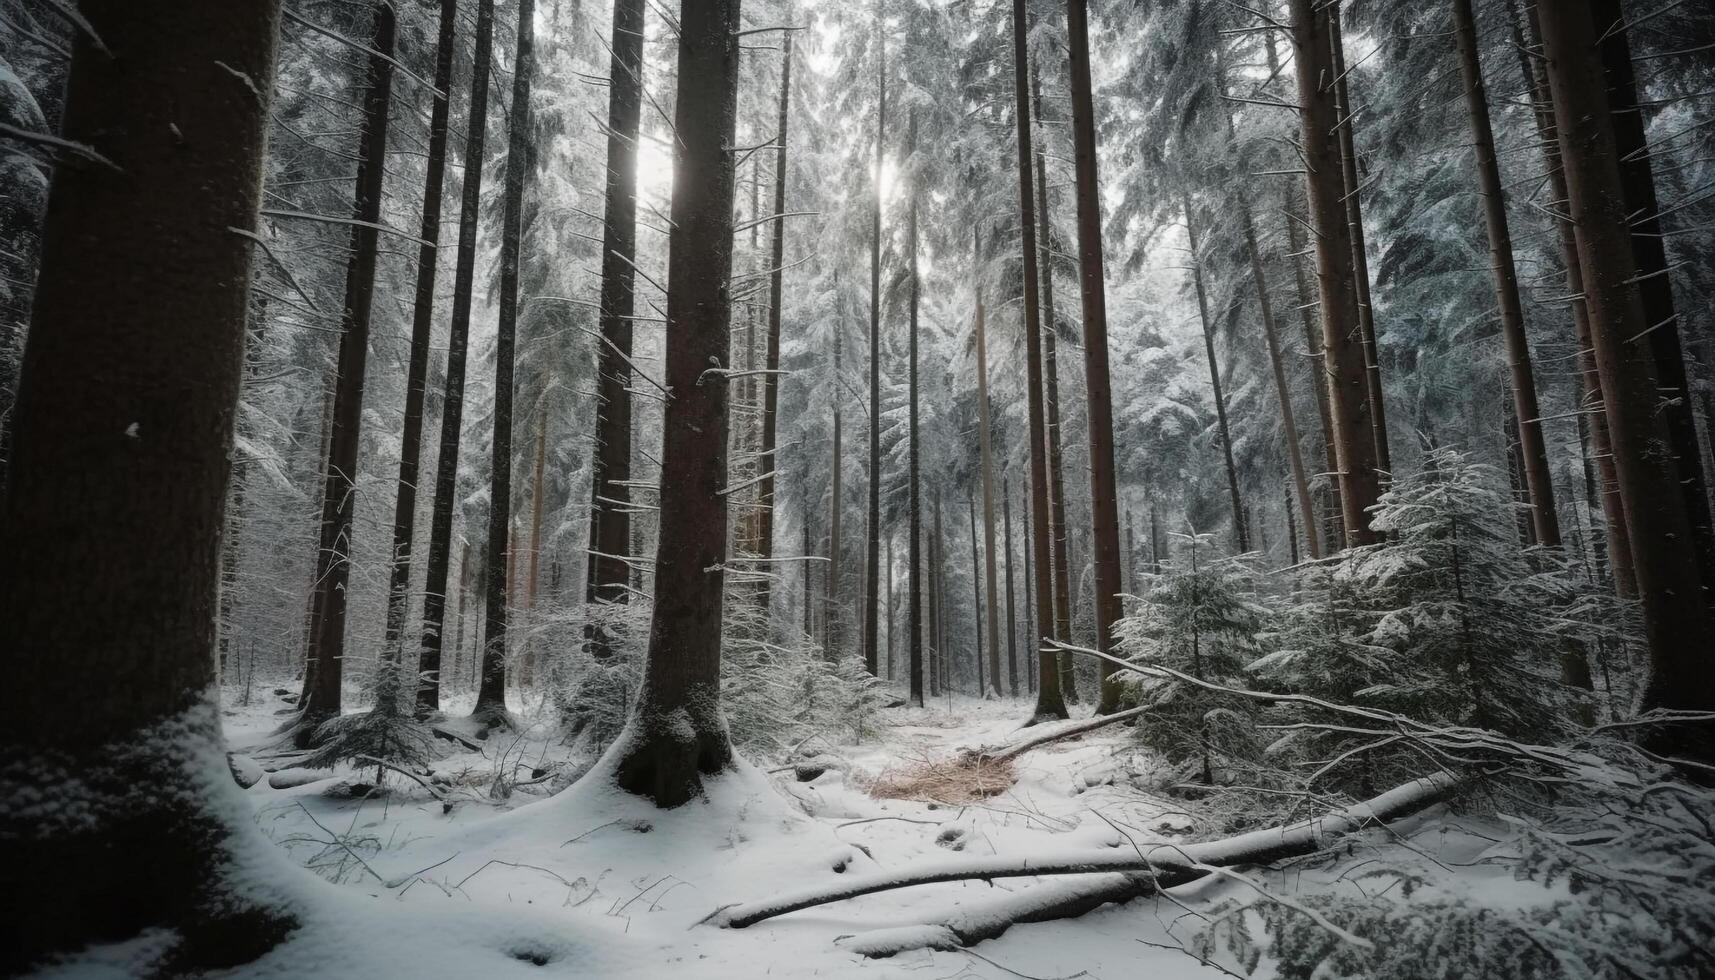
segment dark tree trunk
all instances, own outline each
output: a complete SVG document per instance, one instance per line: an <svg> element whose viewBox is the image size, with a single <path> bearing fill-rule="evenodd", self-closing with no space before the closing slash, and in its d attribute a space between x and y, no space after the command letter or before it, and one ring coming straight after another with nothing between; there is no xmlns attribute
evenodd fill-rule
<svg viewBox="0 0 1715 980"><path fill-rule="evenodd" d="M1589 5L1606 81L1623 198L1630 218L1631 239L1645 321L1671 449L1679 461L1680 489L1696 548L1700 581L1705 604L1715 598L1715 527L1712 521L1692 406L1660 215L1661 207L1656 194L1652 160L1645 131L1646 122L1634 74L1624 8L1619 0L1591 0Z"/></svg>
<svg viewBox="0 0 1715 980"><path fill-rule="evenodd" d="M502 553L510 560L516 549L516 533L512 520L512 426L520 260L523 232L523 199L530 152L530 95L533 66L534 0L520 0L504 186L494 400L487 558L489 579L485 600L486 622L482 653L481 682L472 717L488 727L505 724L509 613L518 596L515 569L502 578ZM513 547L507 547L511 533Z"/></svg>
<svg viewBox="0 0 1715 980"><path fill-rule="evenodd" d="M1049 537L1048 437L1044 405L1043 322L1039 305L1038 243L1036 237L1038 214L1032 168L1032 117L1027 39L1027 0L1013 0L1014 106L1018 140L1019 222L1023 265L1024 321L1027 357L1027 391L1031 504L1026 529L1033 573L1025 578L1027 591L1035 584L1035 628L1048 629L1055 623ZM1038 657L1038 694L1032 721L1068 717L1053 657ZM1031 632L1036 649L1043 645L1038 634ZM1034 516L1034 536L1028 522Z"/></svg>
<svg viewBox="0 0 1715 980"><path fill-rule="evenodd" d="M785 207L792 51L792 33L784 33L780 96L778 109L776 143L778 149L771 233L771 273L768 317L766 366L770 373L764 376L764 404L761 463L765 474L760 483L760 526L758 552L765 559L773 555L773 540L776 460L775 456L779 385L777 370L779 364L784 265ZM761 576L759 589L761 606L768 608L768 576Z"/></svg>
<svg viewBox="0 0 1715 980"><path fill-rule="evenodd" d="M1370 422L1376 465L1384 486L1392 480L1391 454L1386 419L1384 390L1381 375L1366 245L1361 213L1361 186L1353 130L1353 122L1340 19L1342 6L1336 2L1329 5L1328 30L1328 50L1331 60L1345 218L1350 232L1352 273L1365 368L1365 390L1370 412Z"/></svg>
<svg viewBox="0 0 1715 980"><path fill-rule="evenodd" d="M921 538L919 395L919 316L920 286L917 273L918 219L916 189L914 185L910 192L907 221L909 313L908 332L908 417L909 421L908 488L910 590L908 603L909 663L909 702L920 708L924 703L923 598L922 579L924 572ZM916 151L916 117L913 111L909 116L907 144L907 164Z"/></svg>
<svg viewBox="0 0 1715 980"><path fill-rule="evenodd" d="M1289 184L1286 190L1286 223L1290 253L1288 257L1292 271L1300 321L1305 341L1305 352L1310 364L1310 382L1318 413L1325 466L1328 510L1324 517L1325 536L1319 535L1327 547L1334 548L1344 539L1341 506L1339 499L1338 466L1322 347L1314 309L1316 301L1305 269L1305 256L1309 253L1303 235L1305 210L1296 184ZM1280 72L1274 32L1268 32L1265 39L1267 60L1271 77Z"/></svg>
<svg viewBox="0 0 1715 980"><path fill-rule="evenodd" d="M1249 552L1250 546L1244 511L1232 449L1224 395L1214 343L1214 334L1207 307L1206 291L1202 276L1199 246L1191 204L1188 200L1183 204L1192 263L1191 269L1216 411L1218 431L1221 441L1233 523L1235 544L1238 553Z"/></svg>
<svg viewBox="0 0 1715 980"><path fill-rule="evenodd" d="M493 0L478 0L475 29L471 87L464 158L460 227L457 249L453 302L450 320L441 431L426 574L422 637L419 666L422 679L418 691L418 712L427 714L440 710L441 661L454 510L456 506L458 462L462 428L465 376L486 141L488 92L492 48Z"/></svg>
<svg viewBox="0 0 1715 980"><path fill-rule="evenodd" d="M1025 596L1024 609L1026 646L1023 672L1026 679L1028 692L1034 697L1039 687L1039 676L1042 669L1040 653L1041 635L1036 617L1038 592L1033 592L1034 577L1027 563L1026 572L1023 576ZM1034 540L1031 531L1032 509L1021 500L1021 513L1023 549L1028 559L1031 555L1031 545Z"/></svg>
<svg viewBox="0 0 1715 980"><path fill-rule="evenodd" d="M1457 41L1475 152L1496 293L1511 379L1515 422L1518 431L1520 463L1522 467L1535 537L1542 546L1560 547L1561 539L1529 348L1502 185L1479 56L1478 40L1471 0L1452 0Z"/></svg>
<svg viewBox="0 0 1715 980"><path fill-rule="evenodd" d="M1642 700L1644 708L1707 710L1715 706L1715 689L1706 642L1710 626L1707 606L1692 597L1698 574L1698 555L1684 496L1679 491L1681 472L1673 456L1650 448L1668 443L1667 422L1658 416L1658 385L1652 353L1629 341L1648 329L1646 306L1641 293L1609 103L1599 64L1590 55L1597 41L1589 1L1541 5L1538 10L1581 265L1585 272L1586 297L1596 362L1601 376L1621 496L1632 535L1633 559L1653 669ZM1708 732L1666 734L1657 740L1664 748L1710 756Z"/></svg>
<svg viewBox="0 0 1715 980"><path fill-rule="evenodd" d="M880 556L880 483L881 479L879 345L881 319L880 296L881 264L881 181L886 102L885 61L885 26L881 17L881 0L877 0L878 66L877 71L878 103L872 210L869 357L869 426L866 546L864 631L865 639L864 657L866 669L873 677L878 671L876 638L878 623L877 593ZM891 636L891 584L889 590L889 631ZM891 677L891 643L890 639L888 672Z"/></svg>
<svg viewBox="0 0 1715 980"><path fill-rule="evenodd" d="M731 314L729 292L733 247L734 159L731 149L735 127L739 65L740 0L688 0L681 4L675 120L675 183L671 209L665 361L671 399L665 404L662 486L650 640L637 707L613 751L618 785L663 807L679 806L701 794L703 777L718 774L731 764L732 752L720 706L720 669L727 533L727 382L709 370L727 365Z"/></svg>
<svg viewBox="0 0 1715 980"><path fill-rule="evenodd" d="M1097 155L1087 19L1087 0L1068 0L1067 27L1070 45L1072 110L1086 383L1088 409L1091 509L1091 552L1095 593L1093 600L1097 648L1103 652L1113 651L1113 626L1122 616L1119 524L1113 438L1113 418L1107 330ZM1118 707L1119 686L1109 680L1115 666L1104 660L1097 665L1100 682L1097 712L1105 715Z"/></svg>
<svg viewBox="0 0 1715 980"><path fill-rule="evenodd" d="M979 447L984 529L984 556L983 573L985 577L987 602L981 614L986 616L988 641L987 647L989 688L984 688L981 693L1000 696L999 631L993 481L993 460L988 380L986 326L980 279L976 291L975 344L976 348L979 418ZM981 250L979 241L975 261L981 265Z"/></svg>
<svg viewBox="0 0 1715 980"><path fill-rule="evenodd" d="M606 190L602 245L601 336L597 358L597 412L592 470L586 605L628 603L631 547L631 500L632 404L629 389L634 382L631 362L636 240L636 143L639 135L643 82L644 0L615 0L612 27L606 151ZM612 655L614 639L593 616L587 633L592 657L604 660Z"/></svg>
<svg viewBox="0 0 1715 980"><path fill-rule="evenodd" d="M401 637L407 613L422 441L423 408L433 327L433 314L453 68L456 45L457 0L441 0L434 85L442 94L434 99L431 115L422 212L419 235L422 240L417 261L410 354L407 371L406 394L397 485L391 572L386 628L387 651L392 657L402 656Z"/></svg>
<svg viewBox="0 0 1715 980"><path fill-rule="evenodd" d="M293 927L291 915L230 878L231 865L263 847L227 774L213 685L223 516L242 366L252 244L240 233L256 228L278 24L277 4L190 0L161 6L118 0L85 0L77 7L107 51L80 34L70 72L62 134L114 163L56 166L43 233L41 271L18 391L9 482L0 511L0 621L5 623L8 674L0 696L0 879L12 899L0 931L0 974L20 975L60 950L154 933L152 974L181 975L243 964L264 953Z"/></svg>
<svg viewBox="0 0 1715 980"><path fill-rule="evenodd" d="M1555 222L1574 328L1581 409L1587 419L1588 439L1601 480L1600 505L1603 511L1609 566L1617 593L1624 598L1636 597L1636 583L1632 568L1631 545L1614 466L1600 376L1595 363L1575 227L1569 219ZM1553 107L1544 65L1530 56L1539 35L1534 7L1527 9L1528 33L1516 6L1509 5L1514 44L1526 88L1531 94L1538 137L1543 148L1544 162L1552 198L1547 207L1558 214L1569 214L1568 193L1557 140Z"/></svg>
<svg viewBox="0 0 1715 980"><path fill-rule="evenodd" d="M1380 478L1373 409L1369 396L1365 353L1358 339L1361 329L1353 265L1353 249L1344 198L1336 103L1332 84L1333 62L1329 47L1331 9L1312 0L1291 0L1301 136L1306 163L1310 221L1316 237L1317 274L1323 332L1323 353L1335 442L1346 545L1374 544L1378 536L1371 530L1369 509L1379 497Z"/></svg>
<svg viewBox="0 0 1715 980"><path fill-rule="evenodd" d="M1018 627L1015 612L1015 591L1013 570L1015 553L1012 529L1009 486L1007 478L1003 476L1002 487L1002 504L1006 554L1005 571L1006 614L1007 632L1008 695L1016 698L1019 693L1018 685L1017 634Z"/></svg>
<svg viewBox="0 0 1715 980"><path fill-rule="evenodd" d="M992 670L985 675L984 654L983 596L981 586L981 573L982 567L977 529L975 497L971 494L968 498L972 565L971 569L973 592L973 618L976 624L974 658L976 664L977 696L987 698L991 693L985 679L994 677ZM994 627L989 627L988 638L994 638Z"/></svg>
<svg viewBox="0 0 1715 980"><path fill-rule="evenodd" d="M323 501L311 648L315 682L304 701L293 739L298 748L310 745L321 723L340 713L345 631L364 385L377 258L390 97L395 19L390 2L376 2L360 141L360 155L353 201L353 225L347 269L332 425Z"/></svg>

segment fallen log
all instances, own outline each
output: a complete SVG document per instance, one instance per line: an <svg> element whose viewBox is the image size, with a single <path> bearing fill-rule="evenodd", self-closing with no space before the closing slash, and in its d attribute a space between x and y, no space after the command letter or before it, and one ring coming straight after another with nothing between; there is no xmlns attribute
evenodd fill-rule
<svg viewBox="0 0 1715 980"><path fill-rule="evenodd" d="M1169 888L1202 878L1213 868L1264 863L1320 850L1333 838L1412 814L1446 797L1460 782L1453 774L1444 772L1409 782L1371 799L1325 815L1282 827L1265 829L1200 844L1150 844L1127 850L1108 849L1034 858L1000 857L939 861L895 873L846 876L828 884L785 892L762 901L722 906L703 921L726 928L743 928L784 914L879 892L927 884L967 880L1117 873L1143 876L1151 889ZM1092 900L1090 895L1068 898L1075 904ZM1124 893L1118 883L1114 883L1114 894Z"/></svg>
<svg viewBox="0 0 1715 980"><path fill-rule="evenodd" d="M1142 706L1074 722L1037 732L1017 743L1007 746L965 750L967 754L989 761L1002 761L1009 760L1033 749L1141 716L1147 710Z"/></svg>

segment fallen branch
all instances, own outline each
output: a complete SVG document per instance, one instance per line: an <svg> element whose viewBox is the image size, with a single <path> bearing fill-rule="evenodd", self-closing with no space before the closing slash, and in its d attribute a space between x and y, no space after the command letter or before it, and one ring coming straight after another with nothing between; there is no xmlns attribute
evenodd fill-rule
<svg viewBox="0 0 1715 980"><path fill-rule="evenodd" d="M1042 859L999 857L934 862L910 871L843 878L835 883L789 892L755 903L724 906L703 920L727 928L743 928L784 914L865 895L919 885L967 880L1114 873L1143 877L1145 890L1169 888L1205 877L1212 867L1260 864L1319 851L1330 840L1374 824L1383 823L1414 813L1446 797L1460 782L1452 774L1443 772L1409 782L1374 798L1322 817L1199 844L1157 844L1131 851L1080 852ZM1110 894L1131 896L1132 884L1113 881L1093 895L1081 890L1066 899L1073 915L1116 899L1099 896Z"/></svg>
<svg viewBox="0 0 1715 980"><path fill-rule="evenodd" d="M969 754L994 762L1009 760L1035 748L1090 732L1112 724L1139 717L1145 712L1146 708L1142 706L1074 722L1038 733L1011 746L966 750Z"/></svg>

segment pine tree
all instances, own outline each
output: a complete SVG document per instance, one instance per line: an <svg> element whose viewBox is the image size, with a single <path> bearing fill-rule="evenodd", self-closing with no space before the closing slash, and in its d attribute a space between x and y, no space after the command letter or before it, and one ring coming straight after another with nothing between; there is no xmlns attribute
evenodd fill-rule
<svg viewBox="0 0 1715 980"><path fill-rule="evenodd" d="M223 508L228 484L279 22L277 3L182 2L162 7L119 0L88 0L77 7L90 29L75 42L62 134L96 155L55 168L43 234L41 265L16 408L14 453L0 510L0 617L6 624L9 675L0 697L0 876L14 894L30 893L0 924L0 972L21 975L59 951L147 936L137 969L180 976L249 963L296 927L292 912L237 881L236 867L265 845L257 836L229 780L213 687Z"/></svg>
<svg viewBox="0 0 1715 980"><path fill-rule="evenodd" d="M727 546L727 382L717 375L728 361L731 309L727 299L733 253L734 155L730 152L736 123L740 0L701 0L680 6L675 173L669 240L666 355L666 381L673 394L665 409L659 544L655 563L654 606L643 682L630 722L609 754L619 787L666 807L678 806L700 795L703 778L723 772L733 758L720 703L721 626Z"/></svg>

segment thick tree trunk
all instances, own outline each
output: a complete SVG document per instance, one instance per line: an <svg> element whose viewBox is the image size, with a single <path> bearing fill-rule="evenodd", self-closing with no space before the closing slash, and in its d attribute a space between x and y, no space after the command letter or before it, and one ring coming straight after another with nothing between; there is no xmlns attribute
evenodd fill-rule
<svg viewBox="0 0 1715 980"><path fill-rule="evenodd" d="M987 374L987 352L985 315L980 282L977 288L975 331L979 418L979 438L984 537L984 559L983 570L987 591L987 602L982 613L986 616L988 643L987 650L989 687L980 692L986 697L989 693L1000 696L999 620L995 534L992 439ZM981 262L980 244L976 261Z"/></svg>
<svg viewBox="0 0 1715 980"><path fill-rule="evenodd" d="M1365 353L1359 339L1361 328L1353 266L1353 249L1344 198L1337 110L1332 82L1334 75L1329 47L1331 9L1312 0L1291 0L1301 136L1305 155L1310 219L1315 235L1324 361L1334 433L1346 545L1373 544L1378 536L1371 530L1369 509L1379 497L1380 478L1373 409L1368 393Z"/></svg>
<svg viewBox="0 0 1715 980"><path fill-rule="evenodd" d="M1326 374L1315 309L1316 301L1305 269L1305 256L1309 253L1302 233L1307 219L1300 217L1305 213L1296 184L1289 184L1285 194L1286 223L1290 253L1288 257L1293 274L1299 318L1305 340L1305 353L1311 366L1310 381L1318 413L1327 478L1326 483L1328 511L1323 518L1327 547L1335 547L1344 537L1338 479L1338 466ZM1264 38L1270 77L1278 76L1280 69L1274 32L1268 32Z"/></svg>
<svg viewBox="0 0 1715 980"><path fill-rule="evenodd" d="M1680 489L1696 548L1703 602L1715 602L1715 524L1712 520L1680 334L1653 171L1645 127L1646 121L1633 68L1625 11L1619 0L1591 0L1589 5L1606 82L1622 192L1630 221L1632 249L1639 278L1638 285L1671 450L1679 462Z"/></svg>
<svg viewBox="0 0 1715 980"><path fill-rule="evenodd" d="M142 948L160 950L150 972L177 976L248 963L294 927L289 913L231 878L231 866L263 847L227 774L213 684L222 532L251 277L250 231L256 227L278 23L278 4L191 0L165 5L86 0L77 7L92 29L77 39L64 112L63 137L92 148L115 166L65 164L55 168L43 235L41 270L17 396L8 484L0 510L0 622L5 622L7 676L0 698L0 885L13 897L0 930L0 973L19 976L61 950L152 935Z"/></svg>
<svg viewBox="0 0 1715 980"><path fill-rule="evenodd" d="M1241 554L1248 552L1250 547L1244 509L1232 449L1224 395L1214 343L1214 334L1207 306L1206 291L1202 275L1200 250L1192 207L1188 199L1183 204L1190 251L1192 275L1216 411L1217 425L1222 447L1234 530L1235 548Z"/></svg>
<svg viewBox="0 0 1715 980"><path fill-rule="evenodd" d="M878 663L876 638L878 623L877 593L880 557L880 484L881 480L879 342L881 319L880 293L881 269L881 183L886 107L885 54L885 25L881 16L881 0L877 0L878 63L877 72L878 103L871 220L869 358L869 413L868 476L866 521L866 595L864 615L865 667L872 676L877 675ZM888 592L889 614L889 635L888 676L891 677L891 583Z"/></svg>
<svg viewBox="0 0 1715 980"><path fill-rule="evenodd" d="M534 0L520 0L505 175L501 246L487 557L490 575L486 597L486 623L482 655L481 684L472 717L490 728L507 722L506 700L509 614L517 596L515 575L507 574L502 582L502 552L511 553L507 537L512 528L512 426L520 259L523 231L522 208L529 158L531 77L533 70Z"/></svg>
<svg viewBox="0 0 1715 980"><path fill-rule="evenodd" d="M1038 242L1036 237L1038 213L1032 167L1032 116L1027 38L1026 0L1013 0L1014 109L1018 138L1019 221L1023 267L1024 319L1026 342L1031 514L1034 518L1034 536L1027 523L1026 536L1030 543L1032 575L1027 576L1027 591L1035 583L1035 620L1037 629L1051 629L1056 619L1053 599L1049 529L1048 437L1044 404L1043 321L1039 304ZM1053 658L1039 657L1038 688L1033 721L1068 717ZM1041 638L1034 633L1036 649L1042 647Z"/></svg>
<svg viewBox="0 0 1715 980"><path fill-rule="evenodd" d="M920 476L919 372L919 318L920 286L918 278L918 214L916 189L913 185L908 206L907 229L909 311L908 334L908 415L909 419L908 486L910 591L908 605L909 663L909 702L920 707L924 705L923 592L922 518ZM916 151L916 116L914 111L909 115L907 145L907 164Z"/></svg>
<svg viewBox="0 0 1715 980"><path fill-rule="evenodd" d="M434 85L441 94L433 99L430 126L414 298L412 328L398 474L386 632L387 653L395 658L402 656L402 633L407 615L422 443L423 409L434 320L433 313L440 235L445 164L448 140L452 71L456 53L457 0L441 0Z"/></svg>
<svg viewBox="0 0 1715 980"><path fill-rule="evenodd" d="M1636 583L1632 568L1631 545L1614 466L1600 376L1595 363L1575 229L1570 219L1555 222L1574 328L1582 419L1587 419L1588 439L1601 480L1600 504L1603 511L1609 566L1617 593L1624 598L1636 597ZM1524 83L1531 94L1538 137L1543 149L1544 163L1552 199L1547 206L1557 214L1569 214L1568 193L1558 144L1551 93L1543 64L1530 56L1539 35L1534 7L1527 8L1528 34L1517 7L1509 4L1514 42Z"/></svg>
<svg viewBox="0 0 1715 980"><path fill-rule="evenodd" d="M1643 706L1704 711L1715 706L1715 691L1705 642L1710 626L1707 606L1695 598L1699 559L1684 496L1679 492L1681 473L1674 456L1651 449L1668 443L1667 423L1657 415L1658 385L1652 353L1629 341L1648 330L1646 307L1641 294L1608 97L1599 66L1590 55L1597 41L1588 0L1576 3L1541 5L1538 10L1581 265L1585 272L1586 297L1595 357L1602 381L1621 496L1632 537L1634 564L1653 669L1643 697ZM1708 734L1666 733L1660 744L1706 757L1710 754Z"/></svg>
<svg viewBox="0 0 1715 980"><path fill-rule="evenodd" d="M670 223L666 341L667 386L673 394L664 407L664 441L653 614L643 682L634 713L613 749L618 785L668 808L700 795L703 779L729 767L733 754L720 707L720 668L727 531L727 382L708 370L727 364L731 310L728 297L733 248L734 158L730 151L735 128L739 66L740 0L685 0L680 9L678 89L675 106L675 181Z"/></svg>
<svg viewBox="0 0 1715 980"><path fill-rule="evenodd" d="M1557 548L1562 544L1529 349L1502 184L1479 57L1478 40L1471 0L1452 0L1456 36L1468 107L1497 300L1511 378L1520 455L1535 536L1540 545Z"/></svg>
<svg viewBox="0 0 1715 980"><path fill-rule="evenodd" d="M1383 486L1392 481L1391 455L1386 419L1384 390L1381 375L1366 245L1361 213L1361 186L1353 130L1353 121L1344 53L1340 2L1331 3L1328 21L1328 50L1331 60L1339 154L1345 216L1350 235L1352 274L1365 365L1365 390L1370 412L1370 423L1376 464Z"/></svg>
<svg viewBox="0 0 1715 980"><path fill-rule="evenodd" d="M451 534L458 493L457 481L464 401L464 388L485 152L494 0L478 0L463 173L461 212L452 309L450 319L442 420L426 577L419 670L423 679L418 690L418 713L434 713L440 709L441 659L451 548Z"/></svg>
<svg viewBox="0 0 1715 980"><path fill-rule="evenodd" d="M1113 647L1113 626L1122 616L1119 524L1113 438L1113 418L1107 330L1097 154L1087 19L1087 0L1067 0L1067 25L1070 51L1074 161L1076 180L1090 465L1091 521L1090 551L1094 574L1094 611L1097 648L1108 653ZM1117 709L1119 686L1108 679L1114 668L1104 660L1099 665L1100 686L1097 713L1107 714Z"/></svg>
<svg viewBox="0 0 1715 980"><path fill-rule="evenodd" d="M1023 576L1025 596L1024 606L1026 647L1023 671L1026 680L1028 693L1034 697L1038 691L1040 680L1039 675L1042 669L1040 651L1043 641L1036 617L1038 609L1036 603L1039 592L1034 592L1032 583L1036 580L1027 564L1026 572ZM1028 559L1031 554L1031 544L1034 540L1031 531L1031 508L1021 499L1021 512L1023 549Z"/></svg>
<svg viewBox="0 0 1715 980"><path fill-rule="evenodd" d="M779 364L784 265L785 207L792 54L792 33L785 32L782 44L783 55L776 135L777 156L771 232L771 273L768 316L766 369L770 372L764 376L764 406L761 459L760 465L764 471L759 494L760 522L758 553L763 558L772 557L775 497L776 437L779 385L777 372ZM761 607L768 609L768 578L763 576L759 590Z"/></svg>
<svg viewBox="0 0 1715 980"><path fill-rule="evenodd" d="M1002 489L1002 505L1006 555L1005 574L1008 680L1007 694L1015 698L1019 695L1018 681L1017 636L1018 626L1015 613L1014 558L1016 553L1013 542L1009 487L1007 478L1003 474Z"/></svg>
<svg viewBox="0 0 1715 980"><path fill-rule="evenodd" d="M600 321L601 340L597 356L597 413L592 467L586 605L628 603L631 547L631 501L632 405L629 390L634 381L631 363L636 241L636 152L642 100L645 0L615 0L611 32ZM592 616L587 634L591 656L604 660L614 654L614 637Z"/></svg>
<svg viewBox="0 0 1715 980"><path fill-rule="evenodd" d="M360 141L360 155L353 201L353 225L347 269L331 435L324 491L311 654L316 679L302 707L293 740L298 747L308 747L321 723L340 713L345 631L364 385L376 268L390 97L395 19L390 3L376 2Z"/></svg>

